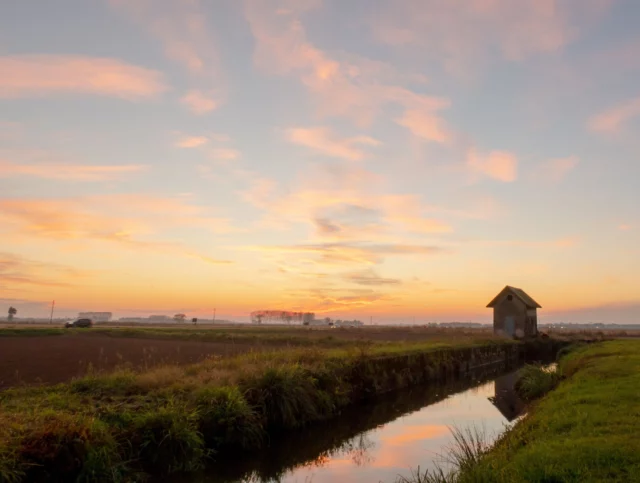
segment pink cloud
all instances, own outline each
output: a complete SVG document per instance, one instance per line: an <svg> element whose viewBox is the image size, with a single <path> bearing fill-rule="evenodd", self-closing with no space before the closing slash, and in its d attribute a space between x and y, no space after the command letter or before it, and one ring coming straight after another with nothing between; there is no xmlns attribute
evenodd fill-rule
<svg viewBox="0 0 640 483"><path fill-rule="evenodd" d="M205 74L211 76L216 76L219 66L219 59L215 40L206 25L206 17L203 11L199 0L180 1L164 0L109 0L110 5L116 10L129 16L136 22L148 30L151 34L162 42L167 57L184 65L192 74Z"/></svg>
<svg viewBox="0 0 640 483"><path fill-rule="evenodd" d="M619 230L622 231L628 231L632 229L632 225L628 224L624 223L626 224L620 224L618 227Z"/></svg>
<svg viewBox="0 0 640 483"><path fill-rule="evenodd" d="M166 56L173 61L183 65L190 75L191 90L180 100L194 113L199 115L214 111L226 96L226 86L217 47L218 41L207 25L205 7L200 0L177 1L173 0L108 0L113 9L126 15L160 41Z"/></svg>
<svg viewBox="0 0 640 483"><path fill-rule="evenodd" d="M573 170L579 165L579 159L574 156L565 158L561 158L549 160L540 164L534 173L534 178L538 180L547 181L554 183L560 182Z"/></svg>
<svg viewBox="0 0 640 483"><path fill-rule="evenodd" d="M6 162L0 160L0 178L4 177L19 176L29 176L67 181L98 181L115 179L131 173L136 173L148 169L148 166L140 165L123 165L97 166L73 164L59 164L55 163L39 164L27 164L21 163L17 164Z"/></svg>
<svg viewBox="0 0 640 483"><path fill-rule="evenodd" d="M209 139L205 136L182 136L175 144L176 147L187 148L195 148L200 147L208 143Z"/></svg>
<svg viewBox="0 0 640 483"><path fill-rule="evenodd" d="M261 224L288 230L292 224L305 224L311 227L314 238L326 242L334 242L376 240L392 242L409 238L413 233L418 235L453 232L452 226L444 216L469 217L467 212L426 204L419 195L385 193L384 179L352 163L335 167L323 167L309 172L304 178L295 180L294 185L289 190L271 180L256 180L250 189L243 193L246 200L266 213Z"/></svg>
<svg viewBox="0 0 640 483"><path fill-rule="evenodd" d="M206 114L218 108L219 104L217 100L210 95L198 90L191 90L184 95L181 99L181 101L189 110L195 114L201 115Z"/></svg>
<svg viewBox="0 0 640 483"><path fill-rule="evenodd" d="M397 46L413 45L420 48L421 54L442 62L447 70L458 73L468 70L470 65L483 61L495 54L507 59L518 61L533 55L557 52L574 39L607 9L610 0L396 0L387 2L388 7L380 9L370 22L375 37L382 42Z"/></svg>
<svg viewBox="0 0 640 483"><path fill-rule="evenodd" d="M0 78L0 98L15 98L46 95L58 93L78 93L103 95L132 100L157 96L167 89L159 72L125 63L116 59L75 56L49 55L17 55L6 57L0 57L0 70L3 74Z"/></svg>
<svg viewBox="0 0 640 483"><path fill-rule="evenodd" d="M287 129L285 133L288 140L292 143L304 146L324 155L351 160L361 160L366 154L355 146L359 145L378 146L380 142L370 137L362 136L344 139L340 139L333 135L329 129L321 127L316 127L312 128L293 128Z"/></svg>
<svg viewBox="0 0 640 483"><path fill-rule="evenodd" d="M239 150L228 148L216 148L210 151L210 155L213 160L220 160L229 161L238 159L241 157L241 153Z"/></svg>
<svg viewBox="0 0 640 483"><path fill-rule="evenodd" d="M7 233L19 234L29 237L33 236L57 240L73 240L80 239L119 242L132 246L172 246L175 244L158 241L147 241L139 237L178 227L189 227L200 228L219 233L225 233L233 230L227 219L211 215L207 207L189 204L184 199L134 194L117 194L54 199L32 198L7 198L0 200L0 219L8 229Z"/></svg>
<svg viewBox="0 0 640 483"><path fill-rule="evenodd" d="M394 83L406 77L398 74L386 64L343 54L332 56L309 42L300 18L300 10L287 8L282 11L276 7L283 5L283 1L269 2L262 0L248 0L245 4L245 13L256 42L254 60L259 68L272 75L288 75L297 77L309 92L321 117L343 117L351 120L360 127L369 126L386 107L395 105L412 112L400 117L403 125L417 126L416 120L431 119L431 126L444 124L436 119L437 110L448 107L449 101L443 99L415 93ZM442 137L443 127L437 137ZM425 133L423 128L417 133Z"/></svg>
<svg viewBox="0 0 640 483"><path fill-rule="evenodd" d="M512 182L516 180L517 176L517 169L518 161L515 155L507 152L497 151L492 151L485 155L478 154L475 150L471 150L468 156L467 165L472 174L485 176L503 182Z"/></svg>
<svg viewBox="0 0 640 483"><path fill-rule="evenodd" d="M431 141L441 143L448 143L451 139L451 135L443 124L443 121L438 117L428 112L408 109L400 118L396 119L396 123L409 129L415 136Z"/></svg>
<svg viewBox="0 0 640 483"><path fill-rule="evenodd" d="M614 107L594 116L589 120L588 125L589 129L595 132L606 133L615 133L620 131L624 124L640 116L640 97L626 101L626 102Z"/></svg>
<svg viewBox="0 0 640 483"><path fill-rule="evenodd" d="M44 287L49 289L52 287L66 287L74 285L74 282L84 279L92 273L87 270L80 270L66 266L57 264L44 262L23 257L12 253L0 252L0 289L7 292L12 291L16 291L17 286L21 290L28 286L36 287L40 290Z"/></svg>

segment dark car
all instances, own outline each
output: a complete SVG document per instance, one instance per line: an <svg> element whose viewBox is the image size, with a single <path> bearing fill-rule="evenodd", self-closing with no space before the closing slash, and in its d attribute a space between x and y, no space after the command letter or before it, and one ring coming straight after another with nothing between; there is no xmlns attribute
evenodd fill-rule
<svg viewBox="0 0 640 483"><path fill-rule="evenodd" d="M77 320L73 322L67 322L65 325L66 328L88 328L92 326L93 324L92 320L87 318L83 318Z"/></svg>

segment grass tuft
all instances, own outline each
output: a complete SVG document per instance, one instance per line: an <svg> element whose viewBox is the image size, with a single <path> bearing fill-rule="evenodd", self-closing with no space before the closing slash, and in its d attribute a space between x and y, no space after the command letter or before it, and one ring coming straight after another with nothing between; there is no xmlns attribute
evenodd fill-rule
<svg viewBox="0 0 640 483"><path fill-rule="evenodd" d="M515 386L518 395L525 401L531 401L540 398L555 388L560 380L560 374L556 371L552 371L544 368L538 365L525 365L518 373L519 378Z"/></svg>
<svg viewBox="0 0 640 483"><path fill-rule="evenodd" d="M422 471L419 466L416 470L412 470L411 475L407 477L402 476L398 476L395 483L456 483L456 474L453 472L445 472L442 468L438 468L431 470L426 470Z"/></svg>
<svg viewBox="0 0 640 483"><path fill-rule="evenodd" d="M270 367L260 374L255 375L239 383L245 391L248 402L256 407L264 417L269 426L281 428L293 428L301 426L310 421L318 420L331 413L331 400L324 391L317 388L317 381L309 371L298 365Z"/></svg>
<svg viewBox="0 0 640 483"><path fill-rule="evenodd" d="M204 436L208 448L216 449L224 446L246 450L260 447L264 439L265 434L261 420L249 405L237 387L207 387L197 391L194 396L198 413L200 431Z"/></svg>
<svg viewBox="0 0 640 483"><path fill-rule="evenodd" d="M130 438L134 452L134 456L138 458L146 471L157 474L167 474L178 471L194 471L201 468L208 453L204 445L204 440L197 426L197 414L184 407L171 404L154 411L140 414L135 417L132 424Z"/></svg>

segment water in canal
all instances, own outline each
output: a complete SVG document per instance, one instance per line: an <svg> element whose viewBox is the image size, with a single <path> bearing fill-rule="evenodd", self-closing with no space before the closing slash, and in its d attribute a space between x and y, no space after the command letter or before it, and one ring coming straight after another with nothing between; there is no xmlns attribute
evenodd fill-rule
<svg viewBox="0 0 640 483"><path fill-rule="evenodd" d="M515 421L524 409L524 404L514 394L515 371L489 379L468 381L446 386L415 389L390 396L369 405L361 405L328 422L271 441L269 447L254 455L228 455L199 475L189 477L189 483L265 483L270 482L293 483L324 483L333 482L356 483L393 483L398 475L409 476L419 465L422 470L432 468L435 463L447 467L442 457L452 443L451 427L464 428L479 427L493 440Z"/></svg>

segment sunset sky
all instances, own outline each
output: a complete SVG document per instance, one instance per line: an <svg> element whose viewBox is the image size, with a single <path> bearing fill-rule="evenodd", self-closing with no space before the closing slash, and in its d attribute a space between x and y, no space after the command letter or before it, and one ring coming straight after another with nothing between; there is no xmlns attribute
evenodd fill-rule
<svg viewBox="0 0 640 483"><path fill-rule="evenodd" d="M250 311L260 309L306 310L375 322L490 321L487 303L506 283L523 288L541 304L540 321L640 322L640 2L633 0L92 0L25 1L0 1L0 312L16 306L19 316L47 316L55 298L57 315L74 315L80 310L110 310L118 316L181 312L210 319L214 306L222 319L246 320Z"/></svg>

